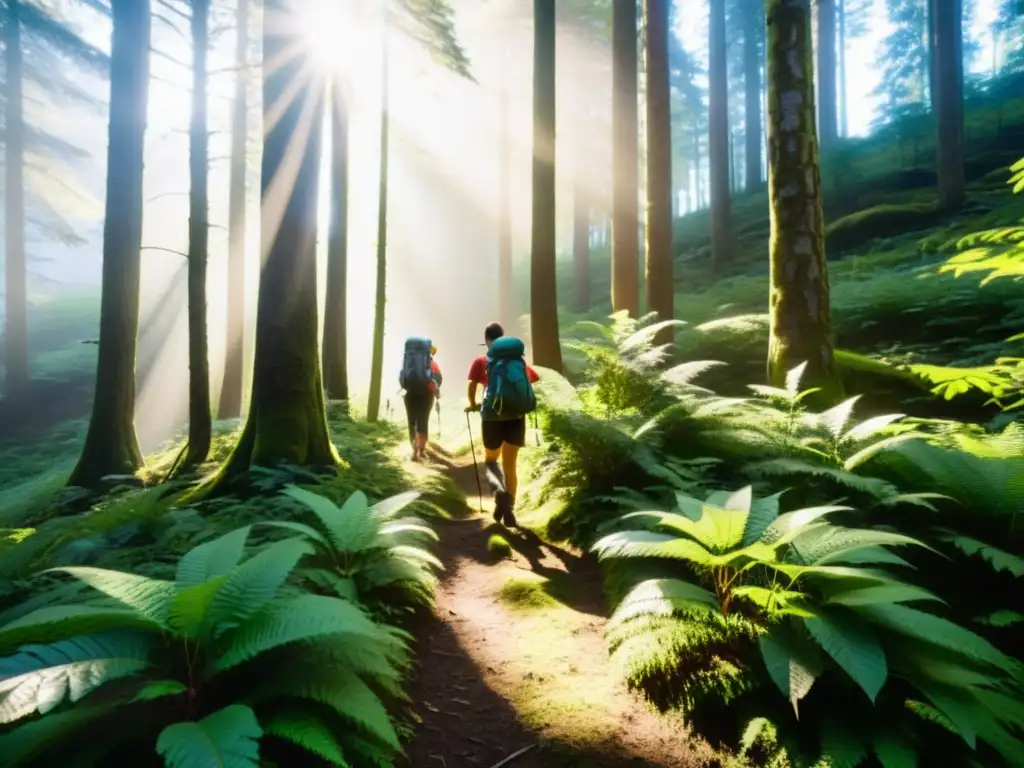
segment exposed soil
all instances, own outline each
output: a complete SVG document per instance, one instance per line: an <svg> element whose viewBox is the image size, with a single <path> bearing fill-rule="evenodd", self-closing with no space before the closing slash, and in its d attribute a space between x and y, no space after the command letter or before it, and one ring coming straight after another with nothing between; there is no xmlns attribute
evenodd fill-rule
<svg viewBox="0 0 1024 768"><path fill-rule="evenodd" d="M406 750L413 768L586 768L645 765L660 768L685 768L719 764L709 747L690 740L680 719L657 715L624 688L608 661L603 642L605 609L600 571L594 562L545 543L527 530L509 531L493 523L486 498L483 516L476 512L476 482L472 461L457 462L435 454L475 508L466 518L438 522L439 555L446 568L436 599L436 615L419 633L420 669L410 691L421 723ZM497 597L509 583L545 585L540 604L519 605ZM499 531L513 547L513 557L499 560L488 552L487 539Z"/></svg>

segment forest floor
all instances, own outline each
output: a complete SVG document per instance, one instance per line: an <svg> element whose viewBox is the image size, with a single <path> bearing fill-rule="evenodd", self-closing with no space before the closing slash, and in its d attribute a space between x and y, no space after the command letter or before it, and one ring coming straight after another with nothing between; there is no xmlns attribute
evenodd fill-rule
<svg viewBox="0 0 1024 768"><path fill-rule="evenodd" d="M687 738L687 728L679 717L658 715L624 688L608 661L603 638L606 615L601 574L596 562L543 541L528 529L509 530L492 522L493 507L485 497L482 515L476 508L477 485L472 457L452 457L437 448L429 466L415 471L442 470L464 492L464 507L450 520L437 521L438 555L446 567L436 595L435 615L420 629L419 670L409 693L421 722L406 750L413 768L505 768L608 768L626 765L678 768L721 764L709 746ZM496 533L511 545L511 551L495 554L488 543Z"/></svg>

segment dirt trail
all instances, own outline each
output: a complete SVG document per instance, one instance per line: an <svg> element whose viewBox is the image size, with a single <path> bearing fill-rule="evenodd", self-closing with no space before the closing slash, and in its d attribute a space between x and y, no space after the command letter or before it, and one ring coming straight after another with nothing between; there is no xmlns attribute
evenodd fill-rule
<svg viewBox="0 0 1024 768"><path fill-rule="evenodd" d="M407 749L413 768L598 768L645 765L655 768L685 768L715 764L710 750L689 740L681 720L656 716L618 681L604 650L605 610L600 572L592 562L542 542L528 531L508 531L493 523L486 498L484 514L438 523L439 553L446 569L437 593L435 618L420 632L420 669L410 692L421 722ZM475 510L477 488L472 461L454 462L437 455ZM501 533L514 548L511 558L497 560L487 549L490 534ZM502 762L527 746L529 751Z"/></svg>

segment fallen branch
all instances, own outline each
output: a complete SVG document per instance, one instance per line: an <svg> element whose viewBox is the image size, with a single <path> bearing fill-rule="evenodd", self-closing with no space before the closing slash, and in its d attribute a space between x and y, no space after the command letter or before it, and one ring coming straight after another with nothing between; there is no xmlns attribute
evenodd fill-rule
<svg viewBox="0 0 1024 768"><path fill-rule="evenodd" d="M510 763L515 759L528 752L538 745L535 743L530 745L529 745L506 757L491 767L492 768L500 768Z"/></svg>

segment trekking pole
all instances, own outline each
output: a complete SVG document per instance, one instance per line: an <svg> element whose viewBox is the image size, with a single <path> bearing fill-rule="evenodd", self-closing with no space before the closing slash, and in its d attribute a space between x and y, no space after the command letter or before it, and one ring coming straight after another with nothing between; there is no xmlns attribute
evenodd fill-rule
<svg viewBox="0 0 1024 768"><path fill-rule="evenodd" d="M474 474L478 491L478 507L480 514L483 514L482 505L482 489L480 481L479 471L472 434L470 414L467 410L466 415L467 427L473 460Z"/></svg>

